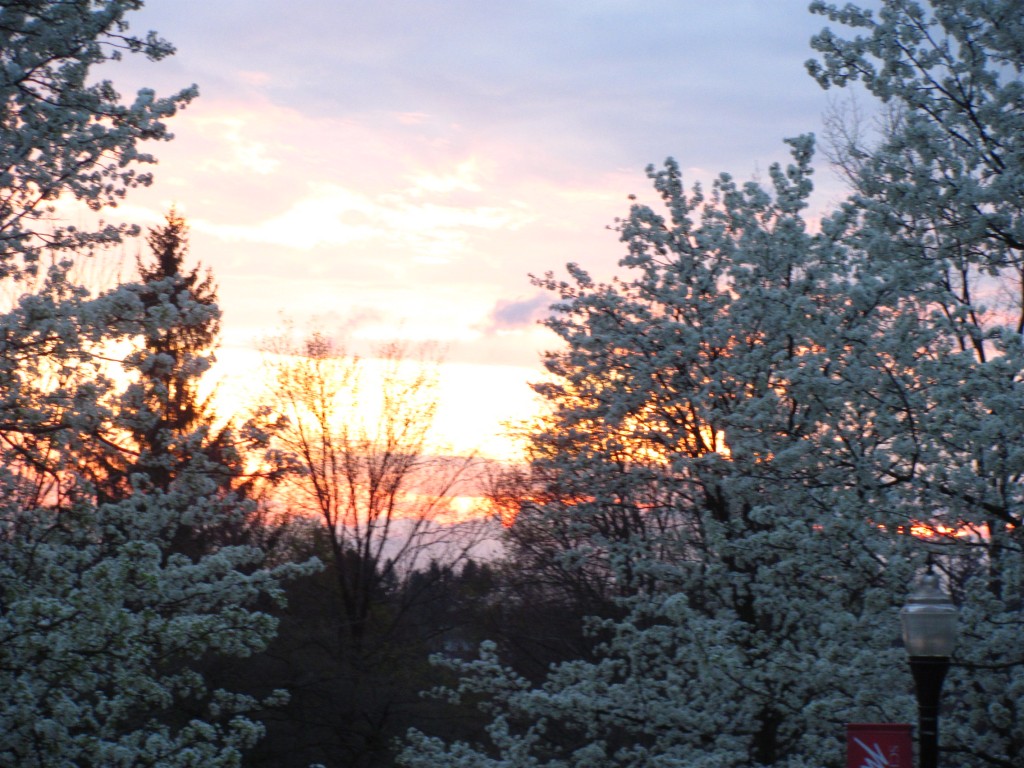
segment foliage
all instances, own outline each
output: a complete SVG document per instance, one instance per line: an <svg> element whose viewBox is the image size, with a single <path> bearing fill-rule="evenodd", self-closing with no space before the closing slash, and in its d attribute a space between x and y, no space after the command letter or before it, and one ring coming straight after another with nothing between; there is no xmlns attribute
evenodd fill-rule
<svg viewBox="0 0 1024 768"><path fill-rule="evenodd" d="M152 32L143 37L130 34L124 17L144 4L142 0L1 0L0 11L0 177L0 276L17 276L17 256L31 272L43 250L78 250L116 240L131 228L109 224L91 232L56 224L54 203L63 197L82 201L97 211L122 199L129 188L150 184L151 174L140 172L137 166L154 163L154 157L140 150L142 141L171 139L163 120L185 106L198 92L194 86L167 98L158 98L151 89L140 90L131 104L124 104L110 81L94 79L94 65L121 58L124 53L140 53L155 61L173 54L175 48Z"/></svg>
<svg viewBox="0 0 1024 768"><path fill-rule="evenodd" d="M134 294L135 319L141 327L129 350L122 350L120 366L129 380L127 386L120 386L107 428L98 433L79 462L101 500L117 501L131 494L133 482L164 490L197 451L204 453L217 464L230 464L233 476L242 474L231 445L231 430L217 429L210 399L199 394L200 379L210 364L218 341L219 321L216 288L209 273L200 281L198 266L187 272L183 267L188 248L186 221L172 209L162 227L151 229L147 240L154 262L150 267L137 258L141 283L120 288Z"/></svg>
<svg viewBox="0 0 1024 768"><path fill-rule="evenodd" d="M1024 726L1009 714L1024 706L1024 656L1015 640L1023 628L1024 569L1021 382L1024 369L1024 193L1024 27L1018 3L995 0L963 3L938 0L928 9L907 1L886 3L876 17L856 8L814 4L813 9L856 30L857 36L844 40L826 31L812 41L823 59L808 66L823 86L844 86L856 80L890 107L895 118L874 145L865 142L847 149L858 157L851 200L826 224L864 276L871 276L874 292L898 299L903 325L917 324L914 350L906 338L892 333L885 341L914 354L913 378L907 377L904 424L893 424L903 462L911 469L908 491L934 529L954 591L961 602L965 628L948 689L945 745L961 765L1011 765L1024 748Z"/></svg>
<svg viewBox="0 0 1024 768"><path fill-rule="evenodd" d="M1021 526L1021 312L1022 44L1024 29L1015 2L933 2L930 11L915 3L889 0L876 16L853 7L811 6L864 34L850 42L827 30L813 40L824 59L810 68L824 86L861 80L896 116L877 145L845 148L855 185L848 200L811 235L802 217L811 188L811 139L792 140L794 163L770 169L771 189L721 176L707 198L699 187L687 196L675 162L650 173L664 212L636 204L621 226L626 276L604 286L572 264L567 282L550 275L539 282L560 295L549 325L566 344L545 359L553 380L539 389L552 407L548 421L531 439L530 490L513 528L526 526L540 572L597 589L622 612L592 619L593 654L553 665L539 686L519 676L487 645L476 662L443 661L462 675L455 700L479 699L492 718L486 744L451 743L414 732L402 758L409 766L781 766L840 765L843 722L913 720L908 679L896 641L895 611L913 574L930 558L943 570L962 608L964 639L950 680L944 746L965 766L1010 765L1024 749L1020 648L1022 571Z"/></svg>
<svg viewBox="0 0 1024 768"><path fill-rule="evenodd" d="M148 318L141 351L126 363L139 369L143 377L127 393L131 410L152 415L149 423L134 429L133 442L140 447L140 465L146 467L149 480L154 486L164 488L174 474L173 467L146 465L147 460L155 465L161 456L173 453L182 437L199 428L214 429L211 396L201 397L199 390L200 377L213 361L214 350L219 340L220 313L217 307L217 288L209 271L201 280L199 265L185 271L184 263L188 250L188 228L184 218L172 209L163 226L150 230L147 239L154 263L148 266L138 258L138 267L144 288L141 298ZM208 436L207 454L216 454L225 461L226 434Z"/></svg>
<svg viewBox="0 0 1024 768"><path fill-rule="evenodd" d="M244 657L263 649L275 632L276 620L250 606L267 597L281 600L281 580L295 575L296 568L261 569L262 553L252 547L227 547L196 562L182 554L168 554L168 545L184 516L192 526L214 521L228 512L211 499L209 488L179 486L169 493L139 494L121 502L54 511L16 509L5 503L0 521L0 682L6 694L0 704L0 763L23 766L90 765L101 766L238 766L242 749L252 746L263 731L247 714L260 704L255 698L210 689L196 667L203 657Z"/></svg>
<svg viewBox="0 0 1024 768"><path fill-rule="evenodd" d="M907 522L897 514L864 516L868 494L881 492L850 471L858 457L885 450L863 426L871 418L855 394L862 381L846 380L837 369L854 335L871 332L873 318L855 309L833 316L830 298L844 276L830 264L831 245L808 235L801 216L810 187L811 140L793 140L794 164L771 169L772 192L721 176L707 199L699 188L686 196L675 164L651 174L668 216L637 204L621 227L633 278L602 286L571 265L572 282L541 281L562 297L550 326L568 343L545 360L554 382L540 387L553 408L547 425L532 438L533 464L545 491L523 506L514 525L555 532L547 547L548 568L583 572L586 582L602 581L619 614L590 620L596 657L555 664L537 689L485 654L478 663L454 664L466 674L459 695L486 690L497 713L489 732L495 763L552 765L803 765L839 756L836 734L847 720L889 720L907 701L878 695L890 685L894 659L888 617L908 568L899 565L902 542L884 529ZM403 755L409 765L427 765L444 751L438 741L421 739ZM461 744L449 752L470 764L488 765L486 754Z"/></svg>
<svg viewBox="0 0 1024 768"><path fill-rule="evenodd" d="M57 202L76 198L98 211L149 178L135 167L153 160L138 147L143 140L170 138L161 120L191 99L192 89L164 101L143 90L132 105L123 105L109 82L94 80L92 66L130 51L161 59L173 50L153 34L141 39L129 35L123 16L142 2L4 0L0 2L0 277L10 286L31 287L44 251L56 257L34 290L25 291L0 318L0 687L0 763L23 766L89 765L238 766L242 749L252 744L262 731L249 715L259 701L207 685L200 671L209 659L246 656L265 647L277 622L260 608L281 598L281 581L314 570L314 565L264 568L257 548L206 542L203 549L182 553L181 532L207 531L246 511L246 503L227 490L238 477L238 464L207 450L206 426L181 418L147 446L130 440L165 416L169 380L188 393L206 366L200 357L168 361L167 334L196 328L214 332L217 309L208 290L182 274L128 284L94 295L71 280L72 256L84 257L93 246L114 241L129 229L109 225L87 233L51 222ZM135 455L111 494L96 458L104 451L120 457L134 449ZM141 375L125 390L119 375L124 367ZM151 459L167 471L154 480ZM160 369L173 372L161 384Z"/></svg>

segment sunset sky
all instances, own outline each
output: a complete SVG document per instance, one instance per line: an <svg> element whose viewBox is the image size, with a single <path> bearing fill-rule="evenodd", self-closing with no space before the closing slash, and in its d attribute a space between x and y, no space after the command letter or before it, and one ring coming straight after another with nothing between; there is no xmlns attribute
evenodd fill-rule
<svg viewBox="0 0 1024 768"><path fill-rule="evenodd" d="M253 340L280 327L282 312L300 324L315 315L326 330L350 335L355 347L397 336L439 341L448 348L441 427L457 448L502 453L499 421L529 414L531 394L524 382L540 372L539 352L555 345L555 338L535 324L549 302L527 278L577 261L599 277L611 276L622 249L607 226L627 211L629 193L649 198L644 166L674 155L694 182L726 169L742 178L765 174L771 161L787 159L782 137L819 130L830 99L803 71L810 36L826 24L806 11L807 0L545 0L385 0L369 3L344 0L153 0L131 20L134 31L156 30L179 48L172 59L153 65L136 57L106 72L126 94L145 85L162 95L197 82L201 97L171 122L176 140L153 148L160 159L154 186L131 195L118 215L143 224L156 224L173 203L191 220L193 257L212 267L220 287L224 337L221 373L234 375L228 383L250 379ZM838 194L838 186L820 162L821 201Z"/></svg>

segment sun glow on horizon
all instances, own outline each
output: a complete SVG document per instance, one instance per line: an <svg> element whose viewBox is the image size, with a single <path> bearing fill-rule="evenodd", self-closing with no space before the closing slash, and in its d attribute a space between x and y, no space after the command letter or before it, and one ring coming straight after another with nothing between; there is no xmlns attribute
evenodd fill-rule
<svg viewBox="0 0 1024 768"><path fill-rule="evenodd" d="M528 421L535 417L539 406L529 383L538 376L535 370L510 366L441 362L438 367L438 406L428 450L441 454L458 455L478 455L487 459L513 461L520 457L520 448L501 425ZM217 409L226 416L243 412L249 407L260 402L260 391L263 386L262 355L256 349L229 347L217 351L217 361L207 376L207 392L213 392ZM374 361L369 358L369 376L365 388L371 392L374 385ZM373 416L373 409L362 412L363 416Z"/></svg>

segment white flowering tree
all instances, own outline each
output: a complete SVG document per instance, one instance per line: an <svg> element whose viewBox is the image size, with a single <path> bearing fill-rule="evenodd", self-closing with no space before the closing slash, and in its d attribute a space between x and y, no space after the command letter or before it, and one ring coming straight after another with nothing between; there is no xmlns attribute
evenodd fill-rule
<svg viewBox="0 0 1024 768"><path fill-rule="evenodd" d="M142 0L77 0L70 2L3 0L0 4L0 121L4 137L0 152L0 259L6 275L15 275L18 256L31 268L45 250L88 247L118 239L128 228L110 223L92 232L62 225L54 216L54 203L60 198L78 199L97 211L122 199L129 188L150 183L151 175L138 169L155 159L141 150L142 141L171 139L163 120L187 104L197 93L195 86L165 98L157 98L151 89L140 90L132 103L124 103L110 81L95 79L95 66L129 53L159 60L173 53L174 47L151 32L143 37L130 34L125 16L144 5Z"/></svg>
<svg viewBox="0 0 1024 768"><path fill-rule="evenodd" d="M880 492L878 477L859 478L855 458L886 450L865 426L873 415L840 370L852 337L875 333L875 318L858 308L837 312L832 298L846 280L829 240L808 235L801 213L810 190L812 141L793 140L794 164L771 169L772 190L720 176L710 197L685 192L675 163L651 174L666 213L637 204L621 227L630 277L602 286L571 266L572 282L542 281L563 300L549 325L566 340L566 350L546 358L554 382L541 388L553 408L545 429L533 437L534 466L547 490L522 507L515 525L568 532L553 538L546 557L552 568L585 569L589 580L605 579L620 615L591 622L597 660L557 664L538 688L517 677L488 650L479 662L452 665L467 675L457 696L488 692L496 717L488 732L492 745L476 748L417 737L403 757L408 764L591 766L812 765L839 760L843 722L900 717L909 699L890 696L899 659L889 615L911 570L904 540L887 532L905 521L895 510L868 511L867 495Z"/></svg>
<svg viewBox="0 0 1024 768"><path fill-rule="evenodd" d="M1012 765L1024 748L1020 649L1022 569L1020 522L1022 429L1021 250L1024 24L1010 2L918 4L891 0L875 16L855 8L812 7L864 33L849 41L827 31L813 41L824 58L810 69L827 86L860 79L891 108L892 122L874 144L841 148L856 185L849 200L811 236L800 215L810 190L810 139L793 140L794 163L772 169L770 190L721 176L710 197L685 193L675 164L651 175L665 210L636 205L622 225L625 277L603 286L570 264L570 281L542 280L562 299L548 324L566 343L545 361L553 381L540 389L553 408L547 425L532 437L533 476L539 484L516 521L546 535L549 567L603 582L621 612L592 622L593 655L555 665L539 683L517 676L488 645L476 662L445 662L463 676L453 698L480 702L493 719L480 743L448 743L415 732L402 758L408 766L841 766L844 721L913 721L915 714L895 617L910 579L930 557L945 573L962 607L964 631L947 691L943 746L961 766Z"/></svg>
<svg viewBox="0 0 1024 768"><path fill-rule="evenodd" d="M208 688L199 670L199 661L222 657L243 657L264 649L275 632L276 620L252 607L259 599L281 599L280 581L296 569L263 570L258 549L229 546L195 560L181 554L168 554L169 545L182 521L198 525L234 511L219 508L205 479L192 478L168 494L138 495L117 504L75 506L60 510L24 510L5 503L0 510L0 641L0 683L5 693L0 706L0 763L22 766L231 766L240 764L242 750L255 744L263 729L247 714L264 703L251 697Z"/></svg>
<svg viewBox="0 0 1024 768"><path fill-rule="evenodd" d="M916 349L896 332L882 340L913 359L913 376L905 377L909 406L902 421L886 426L899 441L898 453L912 468L909 498L918 505L962 608L964 628L947 689L943 747L959 765L1011 766L1024 750L1024 724L1017 715L1024 704L1024 654L1017 639L1024 630L1024 484L1024 412L1021 389L1024 353L1024 20L1019 3L1010 0L934 1L929 4L887 1L875 14L851 4L841 8L816 1L811 9L854 30L848 39L826 30L811 42L822 57L808 68L825 88L858 82L887 106L890 121L875 140L850 135L844 152L854 187L850 202L827 224L878 293L886 292L899 301L902 327L916 326Z"/></svg>
<svg viewBox="0 0 1024 768"><path fill-rule="evenodd" d="M0 277L16 298L0 316L0 691L0 764L24 766L238 766L242 750L258 737L262 728L247 715L259 701L208 687L200 670L216 658L246 656L267 646L276 622L257 607L281 598L281 580L310 567L263 568L261 551L247 546L217 546L186 553L177 545L182 530L204 530L238 512L240 501L225 491L224 474L235 467L202 450L203 430L176 436L182 459L158 488L142 474L132 477L117 501L98 493L81 461L103 445L116 452L128 445L117 441L155 416L132 408L117 387L109 354L139 347L122 364L145 374L162 360L145 347L158 317L199 326L217 310L174 296L154 297L151 285L124 285L95 297L68 278L73 258L121 237L126 228L105 225L88 232L62 226L55 218L58 198L103 209L149 178L137 168L153 159L140 152L143 140L170 138L161 120L191 99L191 89L164 100L142 90L132 104L123 105L110 83L95 80L93 66L127 51L161 59L173 49L153 35L139 38L129 35L124 16L142 3L92 0L0 0ZM53 264L36 279L44 255L53 254Z"/></svg>

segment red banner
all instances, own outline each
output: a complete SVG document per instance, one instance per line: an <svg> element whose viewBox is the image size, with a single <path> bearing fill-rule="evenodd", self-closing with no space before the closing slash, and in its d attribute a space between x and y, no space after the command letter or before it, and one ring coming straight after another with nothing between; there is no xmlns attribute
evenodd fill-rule
<svg viewBox="0 0 1024 768"><path fill-rule="evenodd" d="M879 724L865 723L847 724L847 768L913 768L913 749L912 728L910 724L883 723Z"/></svg>

